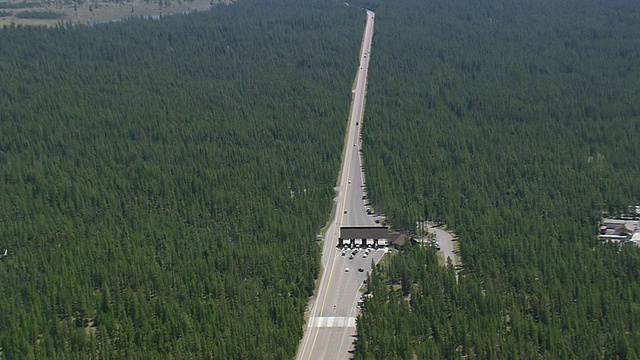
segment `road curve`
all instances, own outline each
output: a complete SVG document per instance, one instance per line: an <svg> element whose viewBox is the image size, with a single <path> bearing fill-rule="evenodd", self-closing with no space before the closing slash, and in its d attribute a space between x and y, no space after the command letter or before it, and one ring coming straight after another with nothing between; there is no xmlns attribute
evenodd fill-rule
<svg viewBox="0 0 640 360"><path fill-rule="evenodd" d="M375 17L374 13L367 10L367 18L360 55L360 59L349 120L341 173L337 190L335 217L331 221L325 236L322 257L323 272L319 285L316 298L310 310L304 335L298 350L297 359L302 360L346 359L350 357L350 353L356 329L357 303L360 296L360 289L373 262L377 263L384 254L385 250L377 250L365 258L364 251L360 251L352 260L336 248L341 226L375 226L374 218L367 214L363 196L365 182L360 153L360 129L362 125L367 76Z"/></svg>

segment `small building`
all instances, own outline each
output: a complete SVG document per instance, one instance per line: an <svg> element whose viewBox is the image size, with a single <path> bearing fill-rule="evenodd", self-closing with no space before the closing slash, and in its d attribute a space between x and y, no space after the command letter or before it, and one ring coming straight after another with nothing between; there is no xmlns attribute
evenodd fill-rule
<svg viewBox="0 0 640 360"><path fill-rule="evenodd" d="M373 227L341 227L338 246L344 246L344 245L360 247L365 246L387 246L391 243L398 245L403 245L405 238L403 234L395 232L390 232L386 226L377 226Z"/></svg>
<svg viewBox="0 0 640 360"><path fill-rule="evenodd" d="M341 247L348 246L346 247L351 247L352 243L352 239L347 239L339 238L338 241L338 246Z"/></svg>
<svg viewBox="0 0 640 360"><path fill-rule="evenodd" d="M599 230L600 230L599 239L606 242L619 242L632 241L640 231L640 220L616 219L604 218L602 224Z"/></svg>

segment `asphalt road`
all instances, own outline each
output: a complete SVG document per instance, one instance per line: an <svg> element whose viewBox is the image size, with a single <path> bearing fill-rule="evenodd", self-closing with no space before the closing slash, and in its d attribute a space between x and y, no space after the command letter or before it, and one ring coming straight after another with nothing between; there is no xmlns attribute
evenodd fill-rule
<svg viewBox="0 0 640 360"><path fill-rule="evenodd" d="M380 248L366 257L363 251L359 251L353 260L344 254L336 247L341 226L356 226L375 225L375 219L367 214L363 196L364 176L360 154L360 130L363 115L366 84L375 14L367 10L367 19L360 56L360 62L349 121L340 180L337 188L336 213L325 235L322 258L323 272L315 300L310 311L306 329L298 351L297 359L303 360L312 359L349 359L356 328L355 321L357 314L357 302L361 294L360 289L373 262L377 263L386 252Z"/></svg>

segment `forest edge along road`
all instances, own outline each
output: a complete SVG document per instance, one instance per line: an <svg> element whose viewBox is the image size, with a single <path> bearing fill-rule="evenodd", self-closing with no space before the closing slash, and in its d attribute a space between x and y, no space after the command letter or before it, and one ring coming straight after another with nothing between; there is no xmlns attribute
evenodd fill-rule
<svg viewBox="0 0 640 360"><path fill-rule="evenodd" d="M344 156L335 201L335 211L325 234L322 255L322 263L323 269L315 299L310 306L305 331L298 350L297 359L344 359L349 357L356 329L357 304L360 294L360 289L373 263L379 262L386 251L376 250L366 257L363 250L352 257L343 256L336 248L341 226L367 225L375 226L375 219L367 214L363 199L364 177L360 154L360 130L363 119L364 101L375 14L367 9L367 15L356 78L351 110L349 118L343 156ZM363 269L363 271L346 271L347 268L354 269Z"/></svg>

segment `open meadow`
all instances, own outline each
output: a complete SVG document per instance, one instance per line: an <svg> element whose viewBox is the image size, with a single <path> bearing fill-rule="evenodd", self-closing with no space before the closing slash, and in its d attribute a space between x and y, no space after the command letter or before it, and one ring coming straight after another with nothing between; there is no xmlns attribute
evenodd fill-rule
<svg viewBox="0 0 640 360"><path fill-rule="evenodd" d="M54 26L60 23L87 24L133 17L139 17L158 16L206 10L221 1L204 0L182 1L154 1L134 0L132 1L89 1L85 2L77 1L54 2L38 1L0 1L0 26L15 24L16 25Z"/></svg>

